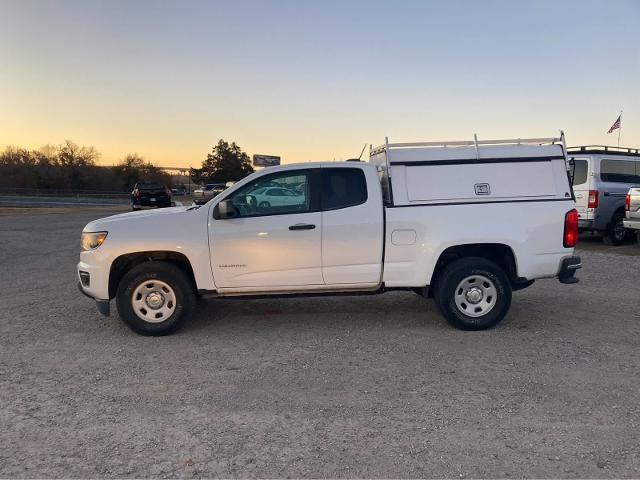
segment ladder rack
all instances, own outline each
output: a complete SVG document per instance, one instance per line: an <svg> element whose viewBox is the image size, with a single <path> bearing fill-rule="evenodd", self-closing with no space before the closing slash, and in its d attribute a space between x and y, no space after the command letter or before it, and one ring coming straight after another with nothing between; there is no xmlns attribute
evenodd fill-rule
<svg viewBox="0 0 640 480"><path fill-rule="evenodd" d="M493 140L482 140L460 141L436 142L418 142L396 143L387 143L371 149L370 155L381 153L388 149L423 147L450 147L473 146L477 147L481 145L516 145L525 144L532 145L555 144L560 144L564 146L564 134L561 130L561 137L511 139Z"/></svg>

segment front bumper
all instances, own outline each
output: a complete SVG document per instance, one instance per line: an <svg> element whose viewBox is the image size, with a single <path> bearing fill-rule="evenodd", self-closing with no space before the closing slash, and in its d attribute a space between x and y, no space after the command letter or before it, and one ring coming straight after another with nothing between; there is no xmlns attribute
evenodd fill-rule
<svg viewBox="0 0 640 480"><path fill-rule="evenodd" d="M561 262L559 271L558 276L559 281L564 284L571 284L578 283L579 279L575 277L575 273L578 269L582 268L581 258L577 256L564 257Z"/></svg>
<svg viewBox="0 0 640 480"><path fill-rule="evenodd" d="M97 308L100 313L105 316L110 316L110 301L108 300L96 299L86 292L82 286L81 282L78 282L78 288L82 294L91 299L95 300Z"/></svg>

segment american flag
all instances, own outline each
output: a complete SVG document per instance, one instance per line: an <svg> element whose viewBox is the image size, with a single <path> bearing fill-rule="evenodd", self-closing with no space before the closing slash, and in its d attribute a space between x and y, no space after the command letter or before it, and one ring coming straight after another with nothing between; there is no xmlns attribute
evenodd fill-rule
<svg viewBox="0 0 640 480"><path fill-rule="evenodd" d="M610 128L607 133L609 134L613 132L615 130L620 128L621 124L621 115L620 115Z"/></svg>

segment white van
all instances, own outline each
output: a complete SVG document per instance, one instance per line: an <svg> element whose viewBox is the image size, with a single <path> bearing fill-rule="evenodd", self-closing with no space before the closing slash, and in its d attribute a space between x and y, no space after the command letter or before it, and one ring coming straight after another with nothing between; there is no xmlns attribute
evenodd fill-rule
<svg viewBox="0 0 640 480"><path fill-rule="evenodd" d="M602 234L604 243L611 245L621 245L631 233L623 226L625 198L630 188L640 185L640 149L622 148L607 146L578 146L567 149L572 168L573 184L579 216L579 230L598 232Z"/></svg>

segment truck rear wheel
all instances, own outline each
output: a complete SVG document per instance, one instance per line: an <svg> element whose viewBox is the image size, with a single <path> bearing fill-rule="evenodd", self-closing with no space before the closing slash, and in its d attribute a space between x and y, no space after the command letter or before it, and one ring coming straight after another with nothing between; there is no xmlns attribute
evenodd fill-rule
<svg viewBox="0 0 640 480"><path fill-rule="evenodd" d="M152 261L138 265L125 274L118 287L116 301L119 314L122 320L135 332L144 335L160 336L170 334L191 317L195 306L195 296L191 283L181 269L167 262Z"/></svg>
<svg viewBox="0 0 640 480"><path fill-rule="evenodd" d="M624 214L618 211L613 217L610 224L607 229L603 234L603 242L607 245L622 245L627 240L628 236L628 231L623 224Z"/></svg>
<svg viewBox="0 0 640 480"><path fill-rule="evenodd" d="M435 300L446 320L454 327L465 330L481 330L491 328L504 318L510 307L512 295L512 289L508 277L500 267L493 262L480 257L469 257L456 260L446 266L439 276L436 283Z"/></svg>

